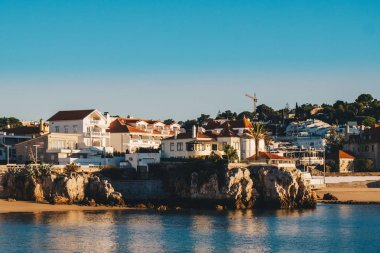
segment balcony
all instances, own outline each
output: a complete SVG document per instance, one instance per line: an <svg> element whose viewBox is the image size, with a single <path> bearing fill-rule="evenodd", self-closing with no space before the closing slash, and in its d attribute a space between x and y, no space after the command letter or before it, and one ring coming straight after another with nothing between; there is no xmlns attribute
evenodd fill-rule
<svg viewBox="0 0 380 253"><path fill-rule="evenodd" d="M98 137L104 137L109 138L110 136L110 134L109 133L101 132L86 132L85 134L84 132L84 137L91 138L96 137L100 138Z"/></svg>

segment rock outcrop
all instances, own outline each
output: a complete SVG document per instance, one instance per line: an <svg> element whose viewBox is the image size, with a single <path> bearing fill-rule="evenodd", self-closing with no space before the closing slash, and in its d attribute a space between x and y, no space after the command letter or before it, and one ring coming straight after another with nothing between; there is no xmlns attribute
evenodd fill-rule
<svg viewBox="0 0 380 253"><path fill-rule="evenodd" d="M258 203L267 207L286 209L311 208L315 208L317 198L314 192L312 192L305 182L302 172L295 168L279 168L275 166L267 166L257 169L253 168L251 169L254 180L258 198Z"/></svg>
<svg viewBox="0 0 380 253"><path fill-rule="evenodd" d="M112 186L107 180L99 178L98 176L90 174L78 173L60 173L62 174L48 172L46 173L40 173L38 168L26 168L17 170L10 171L4 175L2 182L8 196L8 197L20 200L30 200L38 202L49 202L55 204L62 204L85 203L94 200L97 204L114 205L123 205L124 203L123 199L120 193L116 192Z"/></svg>
<svg viewBox="0 0 380 253"><path fill-rule="evenodd" d="M258 165L254 166L229 169L224 166L214 167L212 166L200 168L196 167L184 167L179 164L177 168L170 167L168 171L160 170L160 178L164 180L165 190L171 194L172 198L182 202L201 202L201 204L211 206L224 206L229 208L242 209L257 207L264 207L285 209L314 208L316 205L316 196L306 184L301 172L295 168L280 168L276 166L268 165Z"/></svg>

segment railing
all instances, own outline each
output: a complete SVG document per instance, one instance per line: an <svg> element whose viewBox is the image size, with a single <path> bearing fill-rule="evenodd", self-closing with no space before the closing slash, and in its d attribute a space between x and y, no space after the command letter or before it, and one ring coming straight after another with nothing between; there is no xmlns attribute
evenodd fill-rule
<svg viewBox="0 0 380 253"><path fill-rule="evenodd" d="M158 146L161 142L156 141L152 140L137 140L139 139L135 140L133 138L131 142L133 143L144 144L152 144L150 145L154 144L158 144Z"/></svg>
<svg viewBox="0 0 380 253"><path fill-rule="evenodd" d="M97 132L86 132L85 134L84 132L84 137L109 137L110 135L109 133Z"/></svg>

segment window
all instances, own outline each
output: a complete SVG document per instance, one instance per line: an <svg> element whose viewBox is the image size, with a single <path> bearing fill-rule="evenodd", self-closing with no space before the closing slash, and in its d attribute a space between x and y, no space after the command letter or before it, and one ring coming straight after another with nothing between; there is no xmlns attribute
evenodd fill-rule
<svg viewBox="0 0 380 253"><path fill-rule="evenodd" d="M217 151L218 149L218 145L216 144L212 144L212 149L213 151Z"/></svg>
<svg viewBox="0 0 380 253"><path fill-rule="evenodd" d="M51 143L51 149L54 150L64 149L66 148L65 145L65 141L57 140L53 140Z"/></svg>
<svg viewBox="0 0 380 253"><path fill-rule="evenodd" d="M55 126L55 132L58 133L60 132L60 127L59 126Z"/></svg>
<svg viewBox="0 0 380 253"><path fill-rule="evenodd" d="M174 151L174 143L170 143L170 151Z"/></svg>
<svg viewBox="0 0 380 253"><path fill-rule="evenodd" d="M64 126L64 132L67 133L68 133L68 126Z"/></svg>
<svg viewBox="0 0 380 253"><path fill-rule="evenodd" d="M194 151L194 144L192 143L187 143L186 145L187 151Z"/></svg>
<svg viewBox="0 0 380 253"><path fill-rule="evenodd" d="M183 143L182 142L178 142L177 145L177 151L182 151L183 149Z"/></svg>
<svg viewBox="0 0 380 253"><path fill-rule="evenodd" d="M374 152L374 145L372 145L372 152Z"/></svg>
<svg viewBox="0 0 380 253"><path fill-rule="evenodd" d="M77 125L73 125L73 132L76 133L77 133L78 130L76 129L78 128Z"/></svg>

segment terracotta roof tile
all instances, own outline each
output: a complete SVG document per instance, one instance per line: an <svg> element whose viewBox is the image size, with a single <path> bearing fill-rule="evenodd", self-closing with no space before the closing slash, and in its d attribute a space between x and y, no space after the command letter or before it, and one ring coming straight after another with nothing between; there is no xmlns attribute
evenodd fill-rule
<svg viewBox="0 0 380 253"><path fill-rule="evenodd" d="M127 132L128 133L144 133L149 134L146 131L139 129L127 124L120 119L117 119L111 123L109 128L107 131L107 132L114 133L123 133Z"/></svg>
<svg viewBox="0 0 380 253"><path fill-rule="evenodd" d="M347 153L342 150L339 150L339 158L342 159L355 159L355 157Z"/></svg>
<svg viewBox="0 0 380 253"><path fill-rule="evenodd" d="M177 139L192 139L192 133L190 132L186 133L179 133L176 138ZM201 133L197 133L197 134L196 138L199 139L204 139L213 138L208 135ZM171 136L173 137L167 138L170 139L175 139L175 136Z"/></svg>
<svg viewBox="0 0 380 253"><path fill-rule="evenodd" d="M64 111L60 111L58 112L50 118L49 117L48 121L52 121L71 120L78 120L83 119L96 110L94 109L90 109L88 110L80 110Z"/></svg>
<svg viewBox="0 0 380 253"><path fill-rule="evenodd" d="M232 129L231 131L231 127L229 123L228 123L226 124L225 124L224 128L221 132L218 137L238 137L238 136Z"/></svg>

